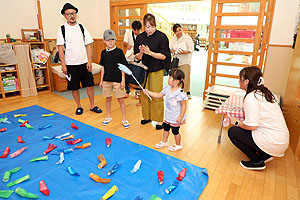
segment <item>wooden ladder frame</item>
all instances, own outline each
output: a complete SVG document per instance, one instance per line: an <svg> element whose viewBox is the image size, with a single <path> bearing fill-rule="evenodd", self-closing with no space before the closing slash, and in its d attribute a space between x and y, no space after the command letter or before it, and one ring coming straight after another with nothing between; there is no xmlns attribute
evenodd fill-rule
<svg viewBox="0 0 300 200"><path fill-rule="evenodd" d="M239 75L235 75L223 74L217 73L217 67L228 66L237 67L244 68L242 67L256 66L263 70L266 54L268 47L272 24L275 5L275 0L212 0L211 8L211 12L209 32L209 41L208 54L206 74L205 87L203 94L203 98L205 98L206 89L211 86L221 84L215 84L216 80L216 77L223 77L228 78L239 79ZM223 10L223 4L232 3L248 3L250 2L260 2L260 7L259 12L246 12L224 13ZM257 26L249 25L222 25L222 17L227 16L235 17L248 16L258 16ZM219 44L224 41L227 42L239 42L254 43L254 47L252 52L240 51L223 50L219 50ZM221 29L225 29L229 30L233 29L242 30L254 30L256 31L254 39L238 38L221 38ZM218 53L223 53L233 55L245 55L252 56L252 64L237 63L223 62L218 62Z"/></svg>

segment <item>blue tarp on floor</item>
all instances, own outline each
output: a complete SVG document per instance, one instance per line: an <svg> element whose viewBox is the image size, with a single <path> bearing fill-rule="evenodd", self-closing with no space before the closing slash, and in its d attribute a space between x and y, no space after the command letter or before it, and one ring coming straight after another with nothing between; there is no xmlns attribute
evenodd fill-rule
<svg viewBox="0 0 300 200"><path fill-rule="evenodd" d="M206 170L191 164L114 135L72 119L57 113L54 116L42 118L42 114L55 113L36 105L11 112L1 114L0 118L7 116L11 124L0 123L0 128L7 128L7 132L0 132L0 154L1 156L7 146L10 147L10 154L24 147L29 147L21 155L14 158L0 158L0 190L14 190L19 187L38 195L43 199L57 200L62 199L98 200L114 185L118 186L118 191L109 199L114 200L133 200L138 196L143 197L143 200L147 200L154 194L164 200L170 199L185 200L197 200L208 182L208 176ZM91 147L84 149L75 149L73 153L65 154L65 162L61 165L56 165L59 159L59 155L47 154L49 158L47 161L28 162L33 158L43 156L42 152L47 149L49 143L59 146L52 151L73 147L76 145L68 145L65 141L61 141L57 139L49 140L43 140L43 136L47 136L60 135L67 132L75 135L75 139L82 138L81 144L91 142ZM165 189L172 184L180 172L183 168L187 168L187 172L185 178L179 183L177 188L170 194L165 194ZM12 169L16 167L22 167L19 172L12 174L10 179L7 183L2 182L2 178L5 171ZM111 182L107 184L97 183L88 177L90 173L94 173L98 175L102 178L110 178ZM28 174L32 179L9 188L5 185ZM39 181L44 180L50 191L50 195L46 196L39 191ZM98 167L99 162L97 158L98 154L103 154L107 160L107 164L104 168L100 169ZM35 128L32 130L19 126L18 119L24 119L29 120L29 124ZM117 161L121 166L115 174L108 176L107 173ZM164 171L165 178L162 185L158 185L157 170ZM138 160L142 161L139 171L133 174L130 171ZM67 171L67 166L71 166L81 176L71 176ZM106 147L105 138L111 138L113 144L108 148ZM44 130L38 130L39 126L50 124L53 126ZM17 143L17 136L21 136L26 143ZM24 199L15 193L9 199ZM26 117L14 118L14 114L27 114ZM71 128L71 123L78 125L78 130Z"/></svg>

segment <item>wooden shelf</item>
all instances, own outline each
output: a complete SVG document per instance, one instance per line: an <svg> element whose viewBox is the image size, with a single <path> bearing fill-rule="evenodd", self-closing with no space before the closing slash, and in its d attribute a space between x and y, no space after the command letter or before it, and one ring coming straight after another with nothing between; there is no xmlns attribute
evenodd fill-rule
<svg viewBox="0 0 300 200"><path fill-rule="evenodd" d="M44 84L42 85L37 85L36 88L40 88L49 87L49 85L48 84Z"/></svg>
<svg viewBox="0 0 300 200"><path fill-rule="evenodd" d="M15 64L0 64L0 67L13 66L17 65Z"/></svg>
<svg viewBox="0 0 300 200"><path fill-rule="evenodd" d="M17 70L11 70L7 71L0 71L0 73L8 73L17 72Z"/></svg>
<svg viewBox="0 0 300 200"><path fill-rule="evenodd" d="M21 90L19 89L17 90L5 91L4 92L4 93L8 93L19 92Z"/></svg>
<svg viewBox="0 0 300 200"><path fill-rule="evenodd" d="M24 43L28 43L32 45L33 43L33 45L38 44L43 44L44 46L44 42L26 42Z"/></svg>
<svg viewBox="0 0 300 200"><path fill-rule="evenodd" d="M30 57L32 65L33 75L36 80L36 75L35 73L37 69L42 70L44 78L44 84L40 85L36 85L37 92L46 91L48 90L51 91L50 76L48 65L48 62L47 62L44 64L40 62L33 62L32 59L33 59L32 54L32 49L33 49L38 45L39 48L42 49L46 50L46 46L45 42L30 42ZM35 67L34 64L38 64L42 67Z"/></svg>
<svg viewBox="0 0 300 200"><path fill-rule="evenodd" d="M41 67L37 68L33 68L34 70L39 69L47 69L47 67Z"/></svg>
<svg viewBox="0 0 300 200"><path fill-rule="evenodd" d="M0 67L3 67L14 66L16 70L0 71L0 99L4 100L8 98L17 98L23 95L24 95L21 89L21 85L20 76L18 69L18 64L0 64ZM33 73L33 81L35 81L35 72L37 72L37 69L41 69L43 71L44 77L44 84L40 85L36 85L36 89L38 93L42 92L43 91L51 91L50 78L49 70L48 67L48 63L44 64L43 64L39 62L33 62L32 59L32 52L31 50L36 47L38 47L42 49L46 49L46 45L45 42L19 42L17 43L12 43L12 49L14 50L17 45L25 45L23 44L29 45L29 51L30 55L29 56L31 60L31 66ZM13 75L17 81L15 81L17 85L15 86L20 89L8 91L4 91L3 82L3 78L7 76L9 72L14 74ZM41 67L35 67L34 64L40 64Z"/></svg>

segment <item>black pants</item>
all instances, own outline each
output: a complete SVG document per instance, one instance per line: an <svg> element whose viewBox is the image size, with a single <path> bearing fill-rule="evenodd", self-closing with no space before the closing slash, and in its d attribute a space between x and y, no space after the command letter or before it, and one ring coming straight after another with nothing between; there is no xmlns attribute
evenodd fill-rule
<svg viewBox="0 0 300 200"><path fill-rule="evenodd" d="M83 63L85 64L77 65L67 65L67 71L70 76L71 74L71 79L72 80L68 81L68 87L67 85L68 90L76 90L80 89L80 81L82 85L82 87L90 87L94 86L94 82L92 73L88 71L87 67L87 63Z"/></svg>
<svg viewBox="0 0 300 200"><path fill-rule="evenodd" d="M176 127L171 126L171 125L164 122L163 121L163 125L164 131L170 132L169 131L172 127L172 132L174 135L178 135L179 133L180 126Z"/></svg>
<svg viewBox="0 0 300 200"><path fill-rule="evenodd" d="M250 130L245 130L239 127L230 127L228 131L228 135L232 143L246 155L250 158L251 161L257 162L263 160L262 157L267 156L268 154L261 150L255 143L252 137L252 131Z"/></svg>

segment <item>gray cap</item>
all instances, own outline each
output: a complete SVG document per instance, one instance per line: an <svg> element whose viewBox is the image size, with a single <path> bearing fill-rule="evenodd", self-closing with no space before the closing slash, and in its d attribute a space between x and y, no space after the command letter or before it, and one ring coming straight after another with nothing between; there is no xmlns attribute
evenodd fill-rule
<svg viewBox="0 0 300 200"><path fill-rule="evenodd" d="M116 40L116 36L114 31L110 29L108 29L104 31L103 35L103 39L107 41L108 40Z"/></svg>

